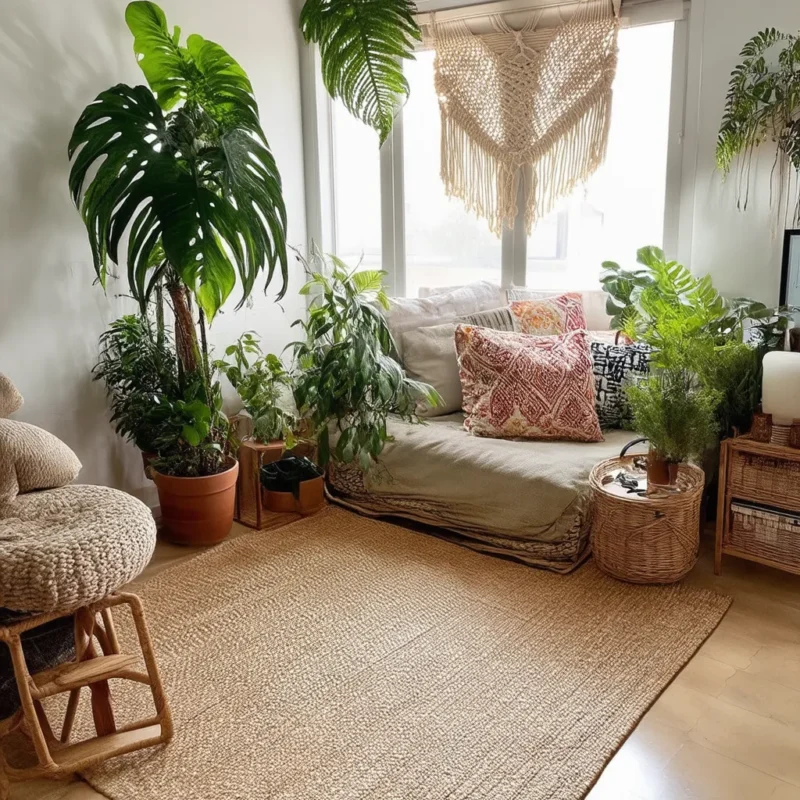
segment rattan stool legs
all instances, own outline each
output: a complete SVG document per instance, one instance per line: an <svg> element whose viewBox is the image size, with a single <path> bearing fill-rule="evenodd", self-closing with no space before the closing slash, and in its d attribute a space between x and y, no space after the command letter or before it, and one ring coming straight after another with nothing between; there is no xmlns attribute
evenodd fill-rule
<svg viewBox="0 0 800 800"><path fill-rule="evenodd" d="M159 675L140 598L130 593L115 593L98 602L74 611L75 657L73 661L31 676L28 671L20 637L23 633L67 614L55 613L29 618L0 628L0 638L10 649L21 705L16 714L0 723L0 739L20 727L31 738L38 764L28 767L15 767L6 762L0 750L0 800L7 800L9 782L44 777L59 778L90 767L112 757L169 741L173 733L171 717ZM112 678L136 681L150 687L155 707L154 716L122 727L116 726L108 681ZM131 612L146 671L137 670L138 655L121 653L111 610L118 605L127 605ZM97 737L69 744L81 691L85 686L90 688L92 716ZM60 735L56 737L42 706L43 699L62 692L70 693Z"/></svg>

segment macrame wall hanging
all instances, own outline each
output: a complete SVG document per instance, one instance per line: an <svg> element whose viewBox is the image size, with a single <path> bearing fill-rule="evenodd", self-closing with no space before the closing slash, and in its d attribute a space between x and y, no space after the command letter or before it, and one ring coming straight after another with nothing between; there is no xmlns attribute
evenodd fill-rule
<svg viewBox="0 0 800 800"><path fill-rule="evenodd" d="M492 16L493 33L474 34L463 19L438 23L434 15L428 34L435 50L435 83L440 102L442 124L441 173L447 193L463 200L469 210L488 220L491 230L499 236L504 226L512 228L517 214L518 191L522 180L527 231L554 208L557 202L595 172L605 158L611 110L612 85L617 64L618 3L613 0L583 0L569 21L555 28L538 29L543 11L533 12L522 30L512 30L500 16Z"/></svg>

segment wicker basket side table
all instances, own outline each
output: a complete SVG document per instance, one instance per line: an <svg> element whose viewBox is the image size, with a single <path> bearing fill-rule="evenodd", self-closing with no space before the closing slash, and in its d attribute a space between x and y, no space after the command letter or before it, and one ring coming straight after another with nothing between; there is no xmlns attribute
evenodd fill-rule
<svg viewBox="0 0 800 800"><path fill-rule="evenodd" d="M608 480L620 470L638 473L631 457L609 459L595 466L590 476L592 495L591 546L596 563L603 572L623 581L642 584L665 584L677 582L692 569L697 559L700 533L700 511L704 486L704 472L696 466L685 464L680 465L676 490L662 490L646 495L626 494L625 490Z"/></svg>

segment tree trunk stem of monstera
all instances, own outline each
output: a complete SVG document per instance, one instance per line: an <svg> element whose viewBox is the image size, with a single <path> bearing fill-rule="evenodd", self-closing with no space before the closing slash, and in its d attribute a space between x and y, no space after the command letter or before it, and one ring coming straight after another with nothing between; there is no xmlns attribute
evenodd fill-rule
<svg viewBox="0 0 800 800"><path fill-rule="evenodd" d="M197 335L189 303L188 289L178 281L169 281L167 286L172 302L175 319L175 342L180 362L186 374L195 374L198 368L198 357L199 351Z"/></svg>

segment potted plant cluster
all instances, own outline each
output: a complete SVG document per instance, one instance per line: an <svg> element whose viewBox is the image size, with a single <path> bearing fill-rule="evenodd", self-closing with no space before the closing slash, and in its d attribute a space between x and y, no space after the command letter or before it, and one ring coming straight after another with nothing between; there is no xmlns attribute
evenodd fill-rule
<svg viewBox="0 0 800 800"><path fill-rule="evenodd" d="M287 271L285 239L286 215L279 173L260 123L258 107L247 74L221 46L194 34L181 46L179 29L169 31L163 11L152 2L130 2L125 19L134 37L134 52L150 87L117 85L101 93L83 112L70 139L70 190L86 225L98 281L106 288L109 261L126 266L129 291L140 307L139 320L123 319L108 333L98 373L106 382L119 429L152 457L151 473L159 492L164 527L171 540L204 545L226 537L232 524L237 464L229 445L229 425L222 411L222 396L209 353L206 330L237 284L241 287L240 305L249 297L263 272L268 285L277 269L286 287ZM131 364L132 335L158 360L148 378L140 381L147 360ZM127 235L127 250L120 255L120 243ZM169 316L173 333L168 335L165 317Z"/></svg>
<svg viewBox="0 0 800 800"><path fill-rule="evenodd" d="M305 337L292 345L296 366L294 396L300 416L317 445L317 461L323 467L333 460L346 464L358 464L363 471L370 470L391 438L386 426L388 415L394 414L408 421L419 421L415 411L417 401L422 396L433 406L442 400L431 386L409 379L393 356L395 345L380 308L388 308L388 299L383 288L384 271L351 269L335 256L328 256L327 261L315 252L310 263L298 256L310 278L300 293L312 296L307 319L293 323L304 331Z"/></svg>
<svg viewBox="0 0 800 800"><path fill-rule="evenodd" d="M745 298L726 300L714 288L709 277L697 278L677 262L667 261L661 249L647 246L638 252L638 268L626 269L607 261L602 282L608 295L607 310L612 317L612 327L624 332L631 339L651 346L652 375L626 388L637 430L651 442L648 463L649 479L656 484L674 483L678 463L700 457L724 435L748 428L760 399L761 363L765 353L780 346L792 318L793 308L772 308Z"/></svg>

